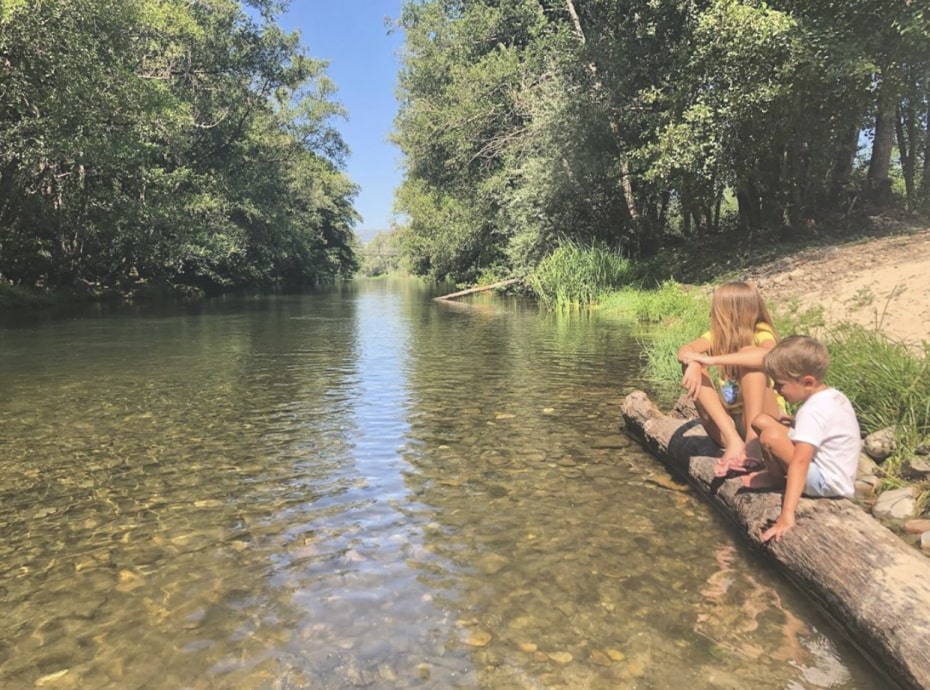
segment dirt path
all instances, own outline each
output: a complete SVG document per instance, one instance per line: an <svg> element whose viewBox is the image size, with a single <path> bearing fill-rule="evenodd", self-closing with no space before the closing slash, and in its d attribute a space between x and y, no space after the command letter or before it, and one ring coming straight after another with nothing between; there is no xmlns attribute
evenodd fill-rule
<svg viewBox="0 0 930 690"><path fill-rule="evenodd" d="M871 327L877 326L888 336L911 345L920 345L922 341L930 341L930 227L902 234L893 235L846 244L804 250L749 270L746 278L756 283L769 304L786 304L795 298L802 307L822 306L827 323L843 320Z"/></svg>

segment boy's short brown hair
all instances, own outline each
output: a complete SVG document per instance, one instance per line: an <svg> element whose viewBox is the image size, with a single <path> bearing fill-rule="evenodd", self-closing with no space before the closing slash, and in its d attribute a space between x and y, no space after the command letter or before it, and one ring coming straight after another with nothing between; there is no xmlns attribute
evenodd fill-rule
<svg viewBox="0 0 930 690"><path fill-rule="evenodd" d="M775 380L799 380L805 376L813 376L819 383L824 380L829 364L829 355L825 346L817 340L809 336L799 335L794 335L785 338L778 343L765 356L763 360L763 369L768 376Z"/></svg>

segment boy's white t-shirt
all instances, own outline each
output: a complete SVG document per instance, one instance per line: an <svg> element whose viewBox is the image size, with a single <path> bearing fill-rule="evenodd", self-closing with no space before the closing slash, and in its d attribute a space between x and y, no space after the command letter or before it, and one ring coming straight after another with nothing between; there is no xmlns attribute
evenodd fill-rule
<svg viewBox="0 0 930 690"><path fill-rule="evenodd" d="M860 427L849 399L837 389L828 388L814 394L803 403L796 414L794 427L788 432L792 441L808 443L816 448L812 462L818 466L828 487L839 496L853 497L861 443Z"/></svg>

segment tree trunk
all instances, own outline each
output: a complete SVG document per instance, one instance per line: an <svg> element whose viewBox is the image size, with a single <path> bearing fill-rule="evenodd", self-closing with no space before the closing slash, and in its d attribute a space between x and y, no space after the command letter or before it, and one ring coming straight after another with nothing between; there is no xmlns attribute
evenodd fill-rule
<svg viewBox="0 0 930 690"><path fill-rule="evenodd" d="M608 125L616 143L619 160L621 179L621 190L625 204L627 214L632 224L637 241L641 238L640 218L635 201L628 160L620 131L617 122L608 114ZM566 8L572 21L574 31L582 45L586 45L586 37L577 12L572 0L565 0ZM604 95L597 66L593 61L586 66L594 79L593 91L600 96Z"/></svg>
<svg viewBox="0 0 930 690"><path fill-rule="evenodd" d="M906 201L908 208L912 208L915 200L915 167L914 163L915 143L915 128L913 118L913 113L910 108L904 108L899 105L897 109L895 120L895 127L902 173L904 179L906 192Z"/></svg>
<svg viewBox="0 0 930 690"><path fill-rule="evenodd" d="M875 131L868 174L868 190L871 198L875 203L884 204L890 202L891 182L889 175L894 138L894 126L896 107L896 95L893 83L884 73L879 88L875 124Z"/></svg>
<svg viewBox="0 0 930 690"><path fill-rule="evenodd" d="M762 545L759 534L780 512L782 492L746 492L738 479L716 479L712 468L720 449L706 436L698 420L663 415L641 390L626 396L621 409L627 430L642 441L643 445L671 468L686 477L690 484L739 526L752 546L762 550L797 586L815 599L846 631L862 652L903 687L912 690L930 690L930 576L930 561L847 499L800 499L797 525L779 542Z"/></svg>
<svg viewBox="0 0 930 690"><path fill-rule="evenodd" d="M520 282L521 279L516 278L514 279L508 279L490 284L475 287L440 296L434 298L434 300L441 301L450 300L459 297L508 286Z"/></svg>
<svg viewBox="0 0 930 690"><path fill-rule="evenodd" d="M744 179L737 185L737 197L739 218L744 230L748 231L752 231L759 228L761 224L761 212L759 194L753 182L749 179Z"/></svg>
<svg viewBox="0 0 930 690"><path fill-rule="evenodd" d="M834 203L838 205L846 201L846 193L851 180L856 155L858 151L858 145L860 128L857 122L853 122L847 129L841 140L837 142L834 154L834 162L831 174L831 191Z"/></svg>
<svg viewBox="0 0 930 690"><path fill-rule="evenodd" d="M930 106L924 111L924 121L926 125L924 133L924 156L921 189L921 198L924 203L930 200Z"/></svg>

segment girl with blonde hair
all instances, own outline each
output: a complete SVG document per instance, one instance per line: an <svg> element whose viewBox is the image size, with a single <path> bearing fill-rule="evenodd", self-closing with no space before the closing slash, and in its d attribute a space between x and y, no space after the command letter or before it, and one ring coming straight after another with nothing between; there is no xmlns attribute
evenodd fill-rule
<svg viewBox="0 0 930 690"><path fill-rule="evenodd" d="M762 411L778 419L783 416L784 402L780 401L762 367L763 356L776 345L778 338L771 317L759 292L754 286L744 282L730 282L717 287L712 296L709 331L678 349L678 359L683 369L682 385L694 402L706 431L723 449L723 455L714 467L716 476L725 476L732 471L746 472L761 467L761 450L757 435L750 424Z"/></svg>

